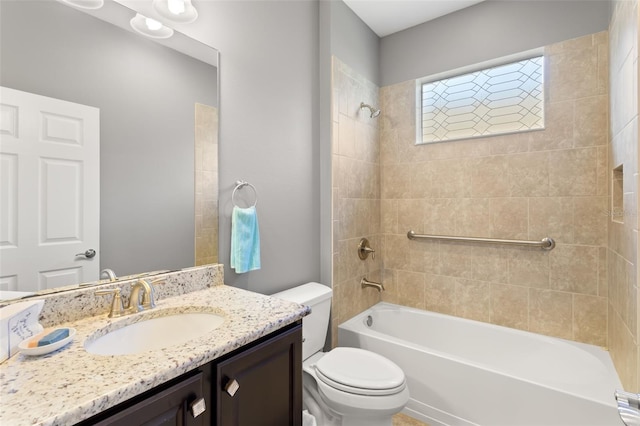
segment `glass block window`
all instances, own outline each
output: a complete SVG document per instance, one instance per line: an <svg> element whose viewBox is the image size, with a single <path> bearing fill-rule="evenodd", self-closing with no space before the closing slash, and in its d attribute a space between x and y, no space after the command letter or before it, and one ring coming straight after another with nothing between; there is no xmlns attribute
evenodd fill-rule
<svg viewBox="0 0 640 426"><path fill-rule="evenodd" d="M533 58L453 77L422 84L422 143L436 142L534 130L544 129L543 56Z"/></svg>

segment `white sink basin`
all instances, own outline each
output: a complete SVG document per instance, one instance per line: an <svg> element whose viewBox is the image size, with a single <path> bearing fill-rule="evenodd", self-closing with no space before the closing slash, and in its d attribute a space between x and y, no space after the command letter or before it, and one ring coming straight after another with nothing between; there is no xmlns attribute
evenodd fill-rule
<svg viewBox="0 0 640 426"><path fill-rule="evenodd" d="M123 355L139 353L184 344L190 340L204 336L222 325L225 317L212 313L192 312L190 313L179 313L152 318L131 324L114 330L94 339L90 337L84 343L85 350L90 353L98 355Z"/></svg>

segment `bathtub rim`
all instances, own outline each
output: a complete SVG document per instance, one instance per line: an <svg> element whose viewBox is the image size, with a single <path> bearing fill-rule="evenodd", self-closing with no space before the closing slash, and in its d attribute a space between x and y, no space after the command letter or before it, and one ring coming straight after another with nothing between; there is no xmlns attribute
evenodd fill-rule
<svg viewBox="0 0 640 426"><path fill-rule="evenodd" d="M523 334L553 344L560 342L582 350L596 358L605 368L615 382L615 389L623 389L620 379L608 351L602 347L556 337L548 336L532 332L445 314L381 301L362 312L338 325L338 346L340 346L340 333L341 329L383 340L389 340L398 345L420 351L427 351L430 355L445 359L450 359L470 367L479 368L506 377L513 378L551 390L564 393L588 400L594 403L610 406L616 406L613 390L610 398L604 399L591 395L583 394L557 386L523 377L517 376L482 363L473 361L455 354L451 354L432 348L427 347L372 329L365 324L366 317L376 310L405 310L423 315L439 317L457 322L476 324L510 334Z"/></svg>

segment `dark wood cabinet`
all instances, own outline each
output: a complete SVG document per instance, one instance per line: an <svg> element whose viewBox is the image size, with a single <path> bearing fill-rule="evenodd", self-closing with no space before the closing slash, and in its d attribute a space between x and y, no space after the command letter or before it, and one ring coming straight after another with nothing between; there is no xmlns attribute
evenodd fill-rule
<svg viewBox="0 0 640 426"><path fill-rule="evenodd" d="M184 375L152 390L81 423L81 425L114 426L150 425L159 426L205 426L211 424L210 396L210 366L206 367Z"/></svg>
<svg viewBox="0 0 640 426"><path fill-rule="evenodd" d="M194 370L118 405L78 424L80 426L96 425L103 426L134 426L138 425L153 426L167 425L190 426L300 426L302 421L302 343L301 320L275 332Z"/></svg>
<svg viewBox="0 0 640 426"><path fill-rule="evenodd" d="M302 424L302 354L301 327L297 326L275 337L269 339L241 352L225 358L216 364L216 426L297 426Z"/></svg>

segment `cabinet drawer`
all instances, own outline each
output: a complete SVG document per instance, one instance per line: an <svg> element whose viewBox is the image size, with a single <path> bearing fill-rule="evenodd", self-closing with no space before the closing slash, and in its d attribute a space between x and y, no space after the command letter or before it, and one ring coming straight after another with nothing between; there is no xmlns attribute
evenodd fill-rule
<svg viewBox="0 0 640 426"><path fill-rule="evenodd" d="M157 393L147 396L127 407L98 421L93 421L89 423L99 426L166 425L203 426L209 424L210 414L206 411L200 414L198 409L205 401L195 408L198 415L195 417L191 406L203 397L204 381L204 372L197 372L196 374L181 381ZM207 405L206 410L210 410Z"/></svg>

